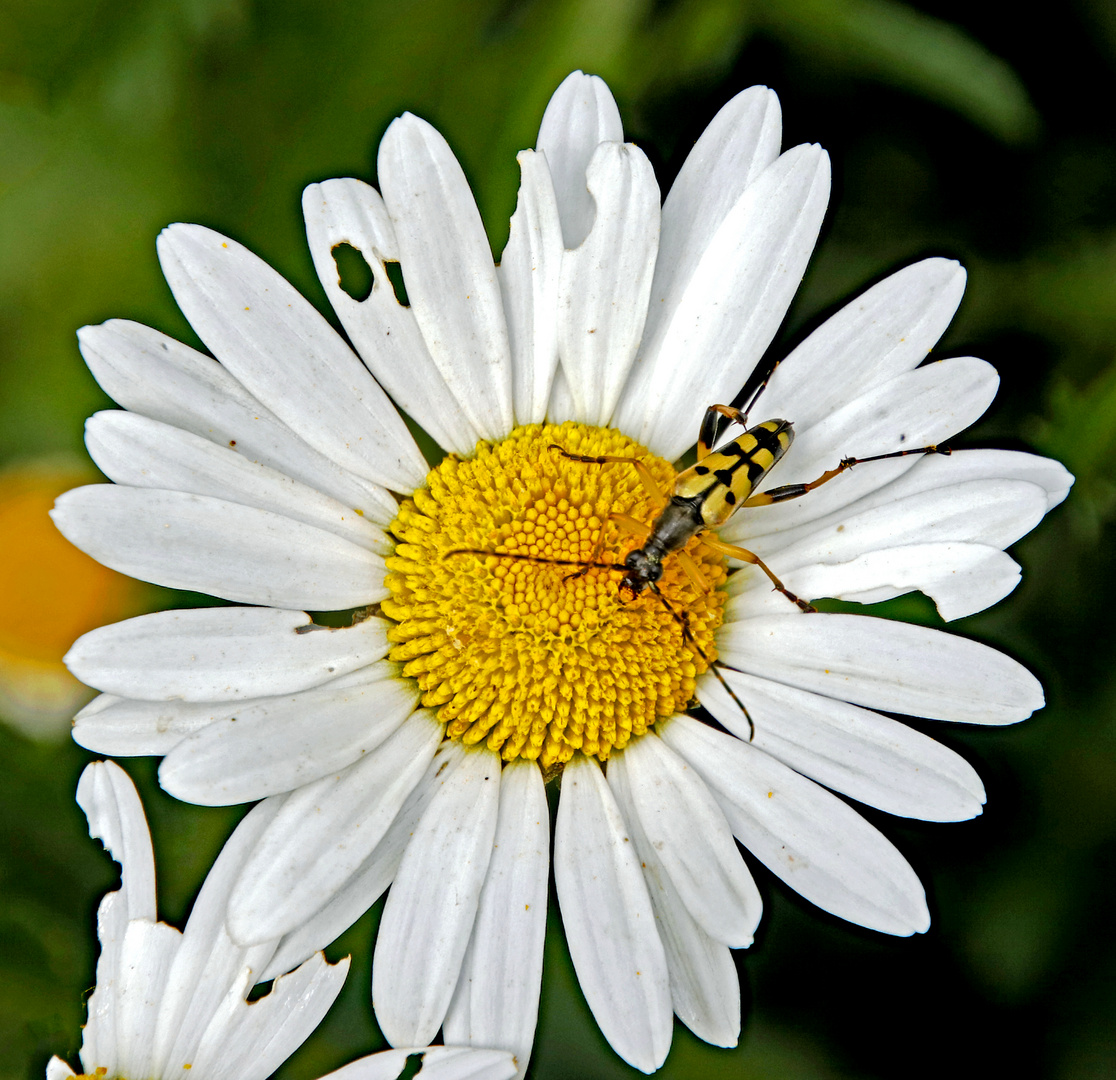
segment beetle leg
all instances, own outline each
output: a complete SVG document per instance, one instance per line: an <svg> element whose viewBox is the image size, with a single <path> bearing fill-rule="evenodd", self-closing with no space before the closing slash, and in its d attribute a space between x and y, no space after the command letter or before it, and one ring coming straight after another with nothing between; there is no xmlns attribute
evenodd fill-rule
<svg viewBox="0 0 1116 1080"><path fill-rule="evenodd" d="M678 560L683 569L699 593L703 595L709 595L712 591L700 569L693 559L684 551L679 550L676 554Z"/></svg>
<svg viewBox="0 0 1116 1080"><path fill-rule="evenodd" d="M746 422L746 416L737 409L731 406L716 404L707 408L700 428L697 445L697 461L702 461L710 452L716 436L717 421L719 416L727 417L730 421L739 423L743 426Z"/></svg>
<svg viewBox="0 0 1116 1080"><path fill-rule="evenodd" d="M642 540L646 539L651 534L651 528L647 525L628 515L616 512L609 514L608 519L613 522L623 530Z"/></svg>
<svg viewBox="0 0 1116 1080"><path fill-rule="evenodd" d="M818 610L809 603L801 599L786 588L780 580L763 561L758 555L744 548L724 543L704 534L703 541L707 546L720 553L729 557L738 559L756 566L763 571L772 583L775 589L780 592L804 612L814 612Z"/></svg>
<svg viewBox="0 0 1116 1080"><path fill-rule="evenodd" d="M900 451L862 458L845 457L836 468L828 470L815 480L808 483L783 485L750 497L741 506L745 507L756 507L795 499L820 486L854 466L868 462L915 455L940 454L948 457L952 451L947 447L941 448L936 445L931 445L920 448Z"/></svg>

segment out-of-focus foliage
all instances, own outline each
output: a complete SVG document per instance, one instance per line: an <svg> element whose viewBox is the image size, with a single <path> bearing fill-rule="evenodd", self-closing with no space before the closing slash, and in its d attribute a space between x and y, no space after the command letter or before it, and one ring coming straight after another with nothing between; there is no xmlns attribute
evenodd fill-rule
<svg viewBox="0 0 1116 1080"><path fill-rule="evenodd" d="M948 0L907 5L887 0L559 0L529 3L459 0L401 3L216 0L41 0L0 6L0 467L81 451L82 420L108 403L82 366L72 333L83 323L130 316L194 342L158 273L153 238L171 220L199 221L234 235L271 262L326 310L303 240L297 200L305 183L343 174L375 179L375 147L387 123L405 109L426 117L448 136L474 185L496 252L502 250L518 181L514 152L531 144L549 92L575 66L604 75L621 103L628 131L653 157L664 189L705 123L730 95L756 81L774 86L783 100L787 144L818 140L835 155L835 194L826 233L777 352L829 309L886 272L927 253L957 256L970 268L970 291L943 351L984 355L1000 369L1004 388L995 410L961 443L1031 448L1060 457L1081 479L1068 504L1015 551L1026 572L1016 596L957 628L1018 655L1044 678L1050 707L1018 730L971 731L924 725L976 763L989 789L989 810L975 823L926 826L873 817L912 860L929 888L936 923L923 939L894 942L816 913L760 870L767 911L756 947L740 956L746 1025L737 1051L707 1048L679 1026L663 1077L938 1077L947 1073L1090 1080L1116 1074L1116 953L1108 897L1116 847L1116 689L1112 677L1110 540L1116 493L1116 119L1108 109L1116 64L1116 14L1103 0L1072 0L1038 19ZM110 861L88 837L71 794L87 754L72 745L40 745L0 726L5 782L0 787L0 1077L39 1077L49 1053L77 1050L84 993L93 985L93 905L114 878ZM163 916L179 921L238 812L183 806L158 791L154 761L124 762L141 785L155 833ZM603 1044L576 986L560 934L550 934L534 1077L632 1075ZM378 908L330 950L357 958L344 995L314 1038L281 1072L286 1078L314 1077L379 1044L368 1004L370 939ZM916 598L895 602L905 616L936 623L935 613ZM8 610L9 627L49 613ZM185 601L158 593L153 605Z"/></svg>

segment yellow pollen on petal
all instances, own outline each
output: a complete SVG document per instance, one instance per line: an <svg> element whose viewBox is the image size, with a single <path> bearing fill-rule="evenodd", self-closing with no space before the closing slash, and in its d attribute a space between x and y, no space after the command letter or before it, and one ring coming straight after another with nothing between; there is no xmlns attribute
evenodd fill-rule
<svg viewBox="0 0 1116 1080"><path fill-rule="evenodd" d="M634 467L625 463L589 464L569 460L551 448L553 443L576 455L639 457L668 496L676 474L671 466L619 432L570 423L519 427L499 443L480 443L472 458L448 457L428 475L426 486L404 501L390 529L399 542L387 561L390 596L381 610L398 624L390 630L391 656L420 687L423 705L438 710L449 737L487 746L507 760L536 759L549 775L579 751L603 760L664 717L686 709L693 697L695 680L716 657L713 634L722 621L724 561L695 537L685 548L709 588L702 593L673 555L664 560L659 590L687 628L650 589L629 600L619 590L626 553L644 543L609 518L618 513L651 525L657 512Z"/></svg>

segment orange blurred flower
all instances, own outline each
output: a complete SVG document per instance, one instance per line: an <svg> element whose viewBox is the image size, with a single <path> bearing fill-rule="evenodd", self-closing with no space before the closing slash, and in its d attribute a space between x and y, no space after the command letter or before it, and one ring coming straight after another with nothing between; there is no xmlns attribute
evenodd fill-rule
<svg viewBox="0 0 1116 1080"><path fill-rule="evenodd" d="M76 637L98 626L145 611L146 586L100 565L64 539L47 516L57 496L71 487L94 479L90 469L72 460L45 459L23 463L0 472L0 591L7 615L0 623L0 718L34 739L60 738L68 731L70 718L92 695L92 691L76 680L64 666L61 659Z"/></svg>

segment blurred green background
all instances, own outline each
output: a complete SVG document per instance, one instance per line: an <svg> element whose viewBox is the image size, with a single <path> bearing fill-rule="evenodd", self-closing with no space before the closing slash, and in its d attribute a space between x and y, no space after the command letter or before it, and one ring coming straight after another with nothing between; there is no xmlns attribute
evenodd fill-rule
<svg viewBox="0 0 1116 1080"><path fill-rule="evenodd" d="M663 1077L869 1078L995 1075L1091 1080L1116 1076L1116 932L1111 915L1116 868L1116 738L1110 541L1116 492L1116 184L1116 8L1104 0L1069 0L1034 17L1006 17L1003 6L878 0L614 0L516 4L485 0L379 3L222 0L7 0L0 9L0 468L65 488L83 467L82 420L108 404L79 360L73 330L115 315L133 318L194 342L158 271L153 239L172 220L202 222L242 240L326 309L303 239L298 199L305 183L343 174L374 179L375 146L388 122L406 108L430 120L449 138L473 184L496 251L502 250L518 181L514 152L531 144L551 89L575 66L605 76L621 104L627 132L653 159L664 191L702 127L733 92L761 81L782 96L786 145L817 140L834 155L835 192L819 249L773 356L870 281L928 253L959 257L971 272L968 295L938 354L979 354L1000 369L1004 388L988 417L954 444L1033 449L1059 457L1079 478L1068 503L1014 550L1025 579L1012 598L956 628L1013 654L1039 673L1050 705L1018 729L976 730L924 725L978 766L990 792L987 812L974 823L924 826L867 813L906 853L928 887L935 924L918 940L891 940L818 913L757 867L767 909L756 946L738 956L746 1008L740 1048L710 1049L679 1025ZM39 1077L50 1053L74 1055L94 965L94 904L116 875L71 799L87 754L23 710L20 728L1 726L0 1077ZM77 570L12 584L0 647L10 681L60 647L48 640L142 607L177 602L169 593L86 593ZM155 835L163 917L178 923L238 813L180 805L158 791L152 760L123 762L140 784ZM609 1052L580 998L556 921L549 939L534 1077L636 1075ZM368 1008L370 942L378 907L329 951L356 960L341 1002L280 1076L309 1079L381 1045ZM0 538L0 565L12 545L47 546L39 511ZM937 616L916 598L888 609L933 623Z"/></svg>

